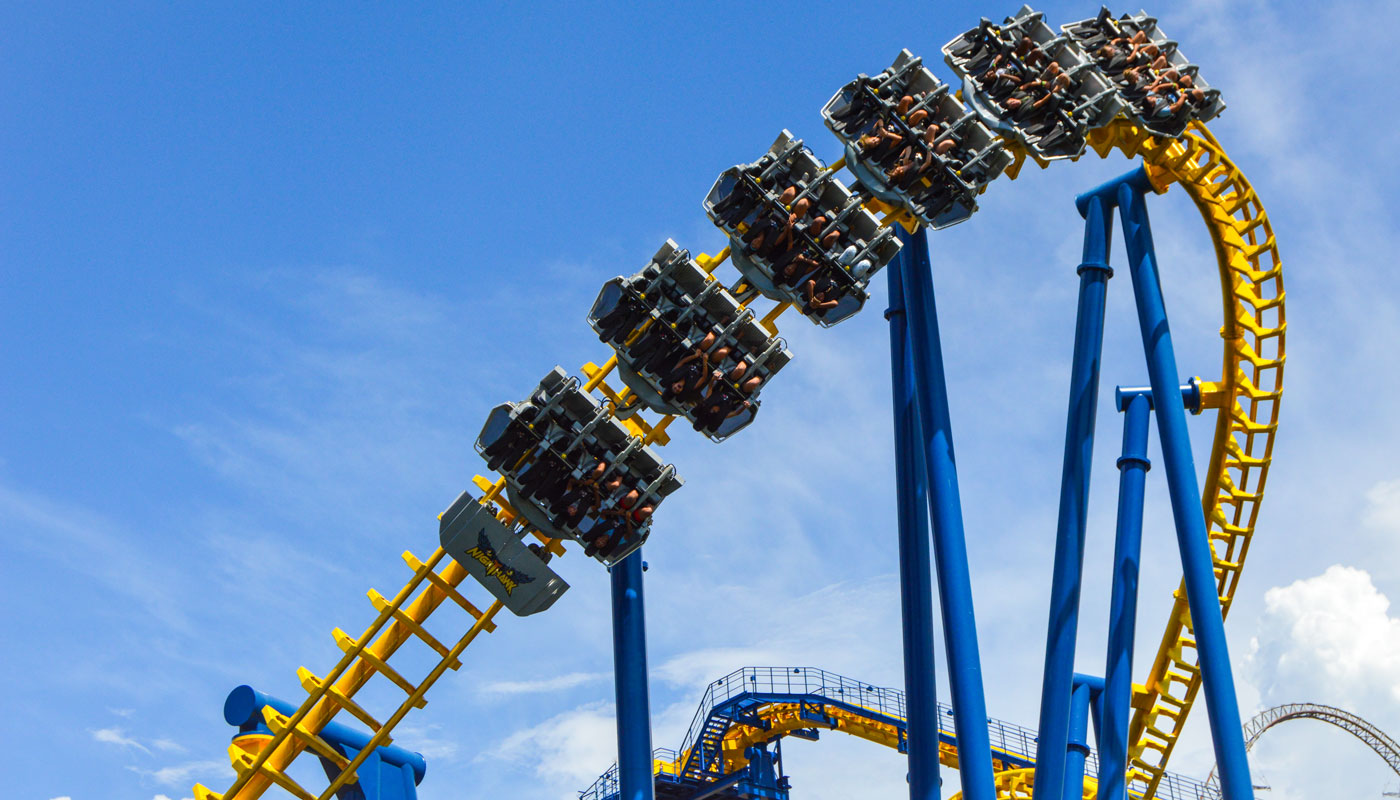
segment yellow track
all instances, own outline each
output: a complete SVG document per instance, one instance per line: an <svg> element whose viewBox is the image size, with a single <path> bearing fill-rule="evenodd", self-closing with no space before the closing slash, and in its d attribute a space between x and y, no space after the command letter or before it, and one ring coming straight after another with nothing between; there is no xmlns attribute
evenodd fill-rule
<svg viewBox="0 0 1400 800"><path fill-rule="evenodd" d="M1220 409L1203 496L1223 610L1228 613L1254 528L1276 428L1284 349L1283 287L1277 250L1268 220L1251 187L1203 125L1196 124L1180 141L1156 141L1122 118L1090 135L1090 144L1102 157L1117 148L1130 158L1141 156L1160 191L1176 182L1193 198L1210 230L1221 275L1224 306L1222 379L1205 385L1205 406ZM228 749L237 778L222 794L196 784L195 800L255 800L275 784L299 800L329 800L342 785L357 780L355 770L375 745L389 744L391 731L414 707L422 708L426 691L448 669L460 668L460 655L481 633L493 631L501 603L493 602L483 612L458 590L468 573L438 549L425 563L404 552L413 576L392 600L369 591L378 616L358 638L336 629L333 636L346 655L323 679L299 668L299 680L309 696L290 718L264 710L273 735L242 737ZM1152 797L1201 683L1183 589L1177 589L1173 611L1146 682L1136 688L1130 733L1132 789ZM331 749L316 734L343 709L374 731L372 743L353 761L335 757L341 774L318 794L306 790L285 773L304 749L326 755ZM355 694L377 673L398 686L407 697L381 722L354 701ZM399 674L386 662L410 638L436 651L440 662L416 683ZM450 648L425 628L428 617L449 598L475 620ZM584 365L585 390L596 390L619 406L626 405L630 391L613 389L604 382L617 363L613 357L602 366ZM671 415L649 422L639 412L623 422L647 443L666 444ZM1030 798L1030 779L1021 769L997 773L999 797ZM518 517L501 496L504 480L475 479L504 521ZM890 732L851 720L842 730L886 744L897 743ZM776 320L789 306L778 303L761 321L776 334ZM726 258L727 250L716 257L698 256L700 264L712 273ZM1026 158L1021 152L1007 174L1014 179ZM562 545L536 532L555 554L563 554ZM956 768L956 752L948 747L941 760ZM1094 792L1089 780L1085 797Z"/></svg>
<svg viewBox="0 0 1400 800"><path fill-rule="evenodd" d="M998 798L1003 798L1007 800L1031 800L1033 797L1034 769L1014 769L1002 772L998 772L995 776L995 784ZM1082 796L1083 800L1095 800L1097 787L1092 779L1086 779L1084 791ZM961 800L962 795L960 791L949 800Z"/></svg>
<svg viewBox="0 0 1400 800"><path fill-rule="evenodd" d="M836 731L897 750L900 743L900 730L898 726L877 718L884 715L877 712L866 715L839 707L825 706L822 712L828 721L823 723L801 715L801 705L797 703L772 703L753 709L747 716L764 724L760 725L734 724L726 733L721 746L725 774L747 766L748 761L744 754L749 747L763 744L798 730L821 729ZM955 745L940 741L939 753L940 763L954 769L958 768L958 753ZM677 761L656 761L655 771L678 775L690 753L678 753ZM1028 754L1004 751L994 746L992 750L993 768L1000 772L1016 761L1004 762L1002 756L1007 755L1024 759ZM952 735L952 730L940 730L941 734Z"/></svg>

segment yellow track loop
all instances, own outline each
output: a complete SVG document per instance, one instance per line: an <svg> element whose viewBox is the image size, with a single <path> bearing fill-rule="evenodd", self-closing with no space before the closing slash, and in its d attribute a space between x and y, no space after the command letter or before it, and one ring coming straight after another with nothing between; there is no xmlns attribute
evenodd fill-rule
<svg viewBox="0 0 1400 800"><path fill-rule="evenodd" d="M1228 613L1252 535L1270 460L1282 383L1285 326L1281 264L1267 215L1246 179L1203 125L1195 124L1181 140L1157 140L1123 118L1090 134L1090 144L1101 157L1118 148L1129 158L1141 157L1159 191L1176 182L1193 199L1209 228L1221 276L1224 311L1222 380L1203 384L1203 405L1219 410L1203 496L1223 612ZM1183 587L1177 589L1172 613L1145 685L1136 687L1130 733L1132 793L1146 800L1153 797L1201 682ZM734 725L722 743L726 773L745 765L744 749L801 728L828 728L891 747L899 746L896 728L847 711L827 711L832 724L824 725L799 717L797 704L775 704L754 710L768 727ZM993 751L998 797L1004 800L1025 800L1033 795L1033 770L1008 769ZM956 748L940 744L940 760L945 766L958 767ZM1096 797L1097 780L1086 775L1084 799ZM658 764L658 769L678 773L687 754L682 753L678 764ZM1022 151L1007 172L1013 179L1026 159Z"/></svg>

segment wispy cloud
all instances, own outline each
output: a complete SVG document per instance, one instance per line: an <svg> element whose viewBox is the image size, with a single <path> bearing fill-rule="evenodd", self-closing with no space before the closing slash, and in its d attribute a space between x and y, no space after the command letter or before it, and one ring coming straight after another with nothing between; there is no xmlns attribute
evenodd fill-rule
<svg viewBox="0 0 1400 800"><path fill-rule="evenodd" d="M543 783L541 796L564 796L590 784L604 767L615 759L616 724L608 704L597 703L582 706L561 713L535 726L514 733L484 755L485 760L498 759L528 766L532 773Z"/></svg>
<svg viewBox="0 0 1400 800"><path fill-rule="evenodd" d="M446 393L468 400L480 390L481 380L461 367L456 350L443 344L448 339L467 336L439 299L392 284L370 274L345 269L306 272L282 271L232 287L231 293L255 297L254 303L199 296L189 301L239 354L240 372L228 379L225 402L190 413L169 427L200 461L230 483L254 494L262 503L276 503L287 516L322 514L327 498L347 507L363 497L352 487L423 484L446 472L461 452L448 442L465 442L465 434L447 428L435 401Z"/></svg>
<svg viewBox="0 0 1400 800"><path fill-rule="evenodd" d="M443 725L434 723L422 725L402 725L395 730L395 738L398 745L423 756L431 763L438 761L455 761L459 748L459 742L449 734L445 734Z"/></svg>
<svg viewBox="0 0 1400 800"><path fill-rule="evenodd" d="M479 689L483 695L510 695L558 692L611 677L608 673L590 673L574 672L550 678L518 681L498 681L486 684Z"/></svg>
<svg viewBox="0 0 1400 800"><path fill-rule="evenodd" d="M152 741L151 746L156 749L162 751L179 753L186 752L187 748L179 743L167 738L160 738Z"/></svg>
<svg viewBox="0 0 1400 800"><path fill-rule="evenodd" d="M1363 520L1370 527L1389 533L1400 533L1400 479L1379 481L1368 489L1365 496L1367 503Z"/></svg>
<svg viewBox="0 0 1400 800"><path fill-rule="evenodd" d="M232 771L227 761L200 760L153 769L147 769L135 766L127 766L128 770L151 780L160 785L173 787L188 785L196 776L213 774L222 775L232 775Z"/></svg>
<svg viewBox="0 0 1400 800"><path fill-rule="evenodd" d="M122 747L135 749L150 755L153 751L135 739L126 735L122 729L113 727L90 731L92 736L97 741Z"/></svg>
<svg viewBox="0 0 1400 800"><path fill-rule="evenodd" d="M0 519L11 530L22 534L4 537L6 546L38 554L62 564L64 570L73 570L136 602L144 613L157 620L166 628L176 631L189 631L190 625L174 590L175 574L165 561L148 552L140 537L129 532L120 524L103 516L28 490L0 484Z"/></svg>

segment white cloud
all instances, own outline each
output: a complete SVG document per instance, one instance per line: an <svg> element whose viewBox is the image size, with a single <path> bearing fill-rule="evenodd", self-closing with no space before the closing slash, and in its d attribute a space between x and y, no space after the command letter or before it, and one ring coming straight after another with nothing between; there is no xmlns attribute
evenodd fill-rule
<svg viewBox="0 0 1400 800"><path fill-rule="evenodd" d="M776 601L765 588L715 586L718 604L735 608L764 608L763 625L726 631L722 644L681 651L653 667L653 676L675 686L701 690L711 681L745 666L814 666L884 685L901 676L898 659L890 659L887 654L898 651L900 639L897 580L891 575L875 575L858 582L838 582Z"/></svg>
<svg viewBox="0 0 1400 800"><path fill-rule="evenodd" d="M153 800L173 800L168 795L160 794L156 794L153 798ZM193 798L184 798L184 800L193 800Z"/></svg>
<svg viewBox="0 0 1400 800"><path fill-rule="evenodd" d="M543 789L557 797L574 797L579 788L589 785L605 767L616 760L616 723L609 703L592 703L557 715L536 726L514 733L486 754L486 758L503 760L528 765L535 776L544 782Z"/></svg>
<svg viewBox="0 0 1400 800"><path fill-rule="evenodd" d="M61 560L66 566L131 599L149 615L175 631L187 631L190 627L174 587L177 583L167 564L146 549L138 536L131 535L125 527L72 503L0 484L0 520L14 531L24 531L25 535L7 537L6 543L49 559ZM86 554L84 559L72 559L74 551Z"/></svg>
<svg viewBox="0 0 1400 800"><path fill-rule="evenodd" d="M133 738L126 736L122 729L113 727L90 731L96 741L139 750L150 755L151 750Z"/></svg>
<svg viewBox="0 0 1400 800"><path fill-rule="evenodd" d="M1336 564L1318 576L1268 590L1265 595L1265 609L1246 667L1266 706L1289 702L1320 702L1359 710L1390 707L1400 699L1400 620L1389 614L1390 600L1375 587L1367 571Z"/></svg>
<svg viewBox="0 0 1400 800"><path fill-rule="evenodd" d="M555 677L537 680L513 681L497 681L482 686L479 691L485 695L510 695L554 692L573 688L610 677L607 673L591 673L575 672Z"/></svg>
<svg viewBox="0 0 1400 800"><path fill-rule="evenodd" d="M58 797L52 798L49 800L71 800L73 799L69 796L62 796Z"/></svg>
<svg viewBox="0 0 1400 800"><path fill-rule="evenodd" d="M1267 590L1253 645L1240 670L1242 698L1257 690L1259 706L1267 707L1289 702L1312 702L1346 708L1391 734L1400 728L1400 620L1389 612L1389 601L1363 569L1336 565L1317 576ZM1253 782L1270 786L1274 800L1295 800L1338 795L1379 796L1382 790L1395 790L1394 773L1362 743L1331 726L1313 723L1284 725L1262 738L1249 753Z"/></svg>
<svg viewBox="0 0 1400 800"><path fill-rule="evenodd" d="M421 726L407 725L396 728L395 733L396 744L425 757L430 763L437 760L454 760L459 748L456 741L441 734L443 726L439 724L429 724Z"/></svg>
<svg viewBox="0 0 1400 800"><path fill-rule="evenodd" d="M150 770L132 766L126 767L130 771L150 779L163 786L176 786L187 785L196 776L203 773L230 774L231 769L227 761L202 760Z"/></svg>
<svg viewBox="0 0 1400 800"><path fill-rule="evenodd" d="M1378 482L1366 492L1367 507L1363 518L1366 525L1384 531L1393 532L1400 531L1400 478Z"/></svg>

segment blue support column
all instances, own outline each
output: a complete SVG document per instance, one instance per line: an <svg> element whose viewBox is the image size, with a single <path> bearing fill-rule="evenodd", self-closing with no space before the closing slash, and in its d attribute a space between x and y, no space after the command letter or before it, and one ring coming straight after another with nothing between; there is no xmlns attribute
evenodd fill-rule
<svg viewBox="0 0 1400 800"><path fill-rule="evenodd" d="M1087 736L1090 717L1091 701L1102 692L1103 683L1101 679L1074 674L1070 703L1064 790L1064 797L1068 800L1078 800L1082 797L1086 762L1090 750Z"/></svg>
<svg viewBox="0 0 1400 800"><path fill-rule="evenodd" d="M1055 548L1042 689L1035 780L1039 800L1059 800L1066 782L1065 769L1071 711L1070 705L1079 609L1089 483L1097 405L1107 285L1113 271L1108 267L1113 205L1101 188L1076 198L1076 204L1085 221L1083 260L1078 269L1080 281Z"/></svg>
<svg viewBox="0 0 1400 800"><path fill-rule="evenodd" d="M610 569L612 607L620 800L653 800L654 793L646 652L642 554L640 549Z"/></svg>
<svg viewBox="0 0 1400 800"><path fill-rule="evenodd" d="M992 800L996 797L985 701L949 411L926 233L923 229L912 235L898 228L902 244L900 270L914 376L924 468L932 526L933 546L947 656L951 699L957 733L961 783L965 800Z"/></svg>
<svg viewBox="0 0 1400 800"><path fill-rule="evenodd" d="M1122 454L1117 463L1120 475L1104 695L1102 702L1102 722L1099 732L1099 797L1103 800L1126 800L1127 740L1131 710L1132 680L1131 676L1139 575L1145 474L1150 468L1147 450L1152 403L1150 392L1119 390L1116 394L1117 406L1124 414Z"/></svg>
<svg viewBox="0 0 1400 800"><path fill-rule="evenodd" d="M1202 510L1200 496L1183 409L1173 403L1161 403L1156 410L1162 454L1182 562L1186 592L1197 648L1208 714L1224 800L1250 800L1253 795L1213 562L1213 554ZM1144 195L1151 187L1145 170L1141 168L1118 188L1120 210L1143 342L1154 397L1165 398L1178 391L1177 365L1172 345Z"/></svg>
<svg viewBox="0 0 1400 800"><path fill-rule="evenodd" d="M918 454L919 433L901 277L904 255L900 255L888 268L889 306L885 316L889 320L895 440L900 574L910 799L915 800L938 800L940 795L938 711L936 694L931 560L925 485Z"/></svg>

